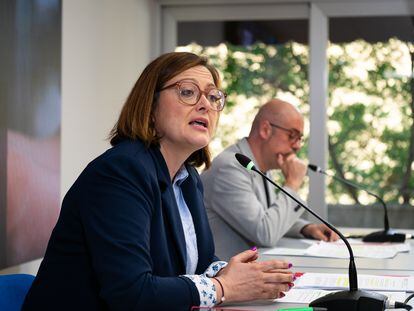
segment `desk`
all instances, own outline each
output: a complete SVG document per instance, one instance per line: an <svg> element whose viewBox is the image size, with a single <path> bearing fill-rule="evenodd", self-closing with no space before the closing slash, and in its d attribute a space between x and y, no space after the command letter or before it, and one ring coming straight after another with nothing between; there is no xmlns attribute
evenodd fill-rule
<svg viewBox="0 0 414 311"><path fill-rule="evenodd" d="M414 240L409 240L412 248L409 253L398 253L393 259L381 259L355 258L357 270L360 274L383 275L407 275L414 276ZM278 256L260 255L259 260L280 259L293 263L292 271L297 272L348 273L349 259L322 258L299 256ZM243 310L258 310L275 311L280 308L290 308L304 306L303 304L295 304L267 302L251 302L249 303L225 306L231 309L231 307ZM304 248L310 246L296 239L286 238L282 238L277 246L293 248ZM358 232L371 232L379 230L377 229L341 228L341 232L349 232L353 233ZM414 230L405 230L401 229L401 232L414 234ZM259 250L259 255L268 249L264 248ZM414 307L414 298L409 302Z"/></svg>
<svg viewBox="0 0 414 311"><path fill-rule="evenodd" d="M392 275L407 275L414 276L414 240L409 240L412 248L409 253L399 253L395 258L389 259L378 259L356 258L356 265L358 269L358 273L365 274L381 275L385 274ZM259 260L265 260L277 258L282 259L293 263L292 271L299 272L314 272L337 273L347 273L348 269L349 261L345 259L322 258L293 256L277 256L260 255ZM296 304L265 302L251 302L240 304L229 304L223 308L235 308L243 310L252 310L275 311L280 308L289 308L303 306L303 304ZM0 271L0 274L17 273L23 273L36 274L41 259L35 261ZM278 245L282 247L301 248L309 246L296 239L282 238ZM341 232L360 232L362 231L371 232L376 229L347 229L341 229ZM413 234L414 230L400 230L404 232ZM259 253L263 253L266 249L259 249ZM409 303L414 306L413 299Z"/></svg>

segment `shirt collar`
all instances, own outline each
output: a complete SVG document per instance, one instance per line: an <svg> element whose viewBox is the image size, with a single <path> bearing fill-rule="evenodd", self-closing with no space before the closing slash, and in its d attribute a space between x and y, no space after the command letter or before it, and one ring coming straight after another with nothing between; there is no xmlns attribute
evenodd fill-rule
<svg viewBox="0 0 414 311"><path fill-rule="evenodd" d="M178 171L177 172L173 183L179 185L177 186L181 186L182 182L189 176L189 174L185 166L186 165L182 165Z"/></svg>

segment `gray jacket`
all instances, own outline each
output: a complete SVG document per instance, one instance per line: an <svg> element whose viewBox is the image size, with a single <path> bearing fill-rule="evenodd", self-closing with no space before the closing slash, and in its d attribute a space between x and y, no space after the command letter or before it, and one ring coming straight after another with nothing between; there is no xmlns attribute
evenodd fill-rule
<svg viewBox="0 0 414 311"><path fill-rule="evenodd" d="M252 152L245 137L236 144L229 147L215 158L210 168L201 175L204 188L204 200L210 225L213 233L217 256L223 260L227 260L236 254L248 249L253 246L273 247L282 236L301 237L300 231L308 222L298 217L304 212L304 208L296 208L298 204L282 193L276 194L272 185L267 184L270 203L268 208L264 181L262 177L256 173L247 170L238 163L234 156L235 153L241 153L249 157L256 163ZM299 199L297 194L287 187L283 188Z"/></svg>

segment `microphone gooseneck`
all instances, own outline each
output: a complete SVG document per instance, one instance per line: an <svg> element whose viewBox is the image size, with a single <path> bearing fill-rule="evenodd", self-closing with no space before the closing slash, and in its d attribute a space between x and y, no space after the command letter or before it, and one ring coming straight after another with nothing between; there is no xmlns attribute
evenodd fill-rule
<svg viewBox="0 0 414 311"><path fill-rule="evenodd" d="M240 164L247 169L255 172L262 176L273 185L293 200L336 233L342 240L345 244L348 250L350 258L349 269L349 291L341 291L332 293L312 301L309 305L313 307L323 307L329 310L342 311L381 311L385 310L387 301L388 298L384 295L368 291L358 290L357 276L357 272L352 249L349 243L342 233L327 221L322 218L280 186L275 183L254 166L253 162L246 156L238 153L234 155Z"/></svg>
<svg viewBox="0 0 414 311"><path fill-rule="evenodd" d="M385 203L381 197L374 193L366 189L362 186L349 181L343 178L330 174L323 170L319 166L312 164L308 164L308 168L313 171L319 173L323 174L332 178L338 181L346 184L356 189L362 190L374 197L380 202L383 208L384 212L384 230L376 232L369 234L363 238L363 241L368 242L404 242L406 237L404 234L390 232L389 220L388 213L388 209Z"/></svg>
<svg viewBox="0 0 414 311"><path fill-rule="evenodd" d="M241 165L247 169L254 171L262 176L269 182L280 190L284 193L319 220L340 236L340 237L345 244L349 252L350 257L349 272L349 283L350 291L354 291L358 290L358 284L357 275L354 257L352 249L349 243L342 233L327 221L325 220L308 207L298 200L288 192L282 188L282 187L275 183L269 178L254 166L253 162L246 156L242 154L237 153L235 156Z"/></svg>

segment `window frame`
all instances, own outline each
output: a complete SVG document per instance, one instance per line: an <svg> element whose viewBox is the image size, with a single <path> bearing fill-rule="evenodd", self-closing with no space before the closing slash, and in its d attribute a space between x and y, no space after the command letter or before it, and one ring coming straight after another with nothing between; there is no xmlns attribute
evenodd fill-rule
<svg viewBox="0 0 414 311"><path fill-rule="evenodd" d="M328 86L328 66L327 49L329 41L329 18L335 17L386 16L407 16L414 15L414 0L395 0L391 1L381 0L322 0L310 0L306 1L292 0L287 5L285 0L262 0L258 3L252 0L183 0L157 0L158 12L156 17L155 38L154 51L155 55L175 50L177 43L177 22L192 21L221 21L283 19L309 19L309 43L310 59L308 80L310 88L309 100L310 110L310 131L308 155L309 163L318 164L322 169L326 169L328 165L328 142L327 122ZM321 174L310 174L308 203L314 211L323 217L327 219L326 186L326 177ZM321 116L325 116L324 122L321 122Z"/></svg>

